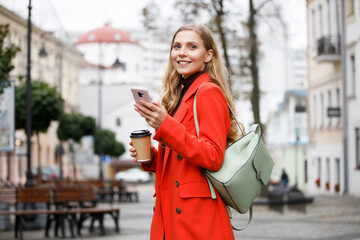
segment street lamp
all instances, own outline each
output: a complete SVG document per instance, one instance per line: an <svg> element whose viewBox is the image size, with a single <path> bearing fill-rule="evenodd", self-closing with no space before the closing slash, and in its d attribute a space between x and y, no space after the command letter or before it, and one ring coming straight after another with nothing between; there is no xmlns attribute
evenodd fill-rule
<svg viewBox="0 0 360 240"><path fill-rule="evenodd" d="M102 76L103 78L102 65L102 61L103 55L102 42L100 39L99 44L99 57L98 62L99 60L98 73L98 121L99 135L98 140L99 160L99 179L103 181L103 164L102 153L103 149L102 142L102 87L103 81Z"/></svg>
<svg viewBox="0 0 360 240"><path fill-rule="evenodd" d="M26 94L27 92L26 99L27 99L26 104L26 124L27 146L27 179L26 186L33 186L34 184L32 179L31 168L31 138L32 132L31 125L31 115L32 117L31 110L31 33L32 29L31 22L31 0L29 0L28 13L28 25L27 46L28 50L27 55L27 72L26 79L27 87Z"/></svg>
<svg viewBox="0 0 360 240"><path fill-rule="evenodd" d="M298 173L299 169L298 166L299 150L299 143L300 139L299 130L301 129L297 128L295 129L296 135L296 148L295 169L296 167L295 174L295 187L297 190L298 186Z"/></svg>

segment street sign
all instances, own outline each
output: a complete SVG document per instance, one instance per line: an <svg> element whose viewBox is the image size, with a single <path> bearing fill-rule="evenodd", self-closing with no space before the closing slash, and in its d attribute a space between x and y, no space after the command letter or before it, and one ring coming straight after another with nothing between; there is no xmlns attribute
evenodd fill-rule
<svg viewBox="0 0 360 240"><path fill-rule="evenodd" d="M3 94L0 94L0 152L4 151L7 152L14 150L15 134L14 136L15 130L15 94L15 90L14 83L12 80L10 86L4 88Z"/></svg>
<svg viewBox="0 0 360 240"><path fill-rule="evenodd" d="M328 107L327 109L327 113L328 117L340 117L340 107Z"/></svg>

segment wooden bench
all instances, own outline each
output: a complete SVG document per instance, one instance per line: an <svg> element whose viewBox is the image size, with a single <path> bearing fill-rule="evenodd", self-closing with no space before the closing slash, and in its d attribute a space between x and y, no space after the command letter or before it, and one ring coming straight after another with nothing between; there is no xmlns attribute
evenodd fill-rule
<svg viewBox="0 0 360 240"><path fill-rule="evenodd" d="M40 215L47 215L47 218L54 216L61 228L62 232L62 237L65 237L64 222L64 218L67 216L68 212L64 210L51 209L50 206L51 199L50 188L2 188L0 191L0 202L5 203L14 204L14 210L0 211L0 215L15 215L15 238L19 236L21 240L23 239L23 227L25 223L25 217ZM35 209L33 203L46 203L46 209ZM46 227L46 231L45 235L48 236L48 227ZM73 233L72 226L70 223L71 232ZM47 220L47 224L49 223Z"/></svg>
<svg viewBox="0 0 360 240"><path fill-rule="evenodd" d="M109 214L113 219L115 224L115 228L116 232L120 232L119 225L119 219L120 209L113 207L101 207L97 206L95 189L90 185L83 185L65 186L58 186L53 188L54 194L54 202L57 208L58 209L62 209L67 208L69 213L72 217L73 221L76 221L77 225L77 231L80 236L83 223L84 221L89 218L91 219L90 232L94 232L93 231L94 222L98 220L100 229L102 235L105 235L104 223L104 215ZM75 201L78 204L74 204Z"/></svg>
<svg viewBox="0 0 360 240"><path fill-rule="evenodd" d="M136 191L129 191L127 188L126 184L122 181L112 181L112 183L111 183L114 190L114 193L118 195L118 202L127 201L133 202L132 201L138 202L139 201L138 192Z"/></svg>
<svg viewBox="0 0 360 240"><path fill-rule="evenodd" d="M104 202L108 202L112 203L113 201L114 192L112 187L111 186L110 181L108 184L106 181L102 180L88 180L79 182L76 183L88 185L89 184L95 187L96 196L98 201Z"/></svg>

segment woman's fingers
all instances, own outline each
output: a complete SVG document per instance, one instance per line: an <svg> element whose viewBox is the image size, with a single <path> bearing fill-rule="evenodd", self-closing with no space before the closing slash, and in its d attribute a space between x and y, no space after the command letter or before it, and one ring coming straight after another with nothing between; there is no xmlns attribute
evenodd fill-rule
<svg viewBox="0 0 360 240"><path fill-rule="evenodd" d="M130 155L130 156L134 158L133 161L136 161L136 158L135 158L137 154L136 155L136 150L133 146L132 141L131 142L130 140L129 145L133 147L129 149Z"/></svg>
<svg viewBox="0 0 360 240"><path fill-rule="evenodd" d="M134 105L135 109L141 116L145 118L149 125L156 129L158 129L165 118L167 114L165 107L164 107L158 102L154 102L150 103L142 100L141 101L142 104L139 104L135 103Z"/></svg>

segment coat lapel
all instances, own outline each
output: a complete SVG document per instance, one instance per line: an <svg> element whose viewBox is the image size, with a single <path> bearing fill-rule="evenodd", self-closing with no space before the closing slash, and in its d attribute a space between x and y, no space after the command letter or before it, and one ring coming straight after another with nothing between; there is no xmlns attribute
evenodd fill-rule
<svg viewBox="0 0 360 240"><path fill-rule="evenodd" d="M188 101L195 93L203 82L211 82L211 80L206 72L197 78L190 87L183 98L179 108L175 114L174 118L181 123L185 117L189 110L188 106L184 103ZM164 160L161 179L164 175L165 169L166 168L166 164L168 160L171 149L167 147L166 146L164 153Z"/></svg>
<svg viewBox="0 0 360 240"><path fill-rule="evenodd" d="M186 93L183 99L183 102L185 102L189 100L195 93L198 89L202 83L209 82L211 82L211 80L208 75L209 74L205 73L201 75L200 75L194 82L190 87Z"/></svg>

